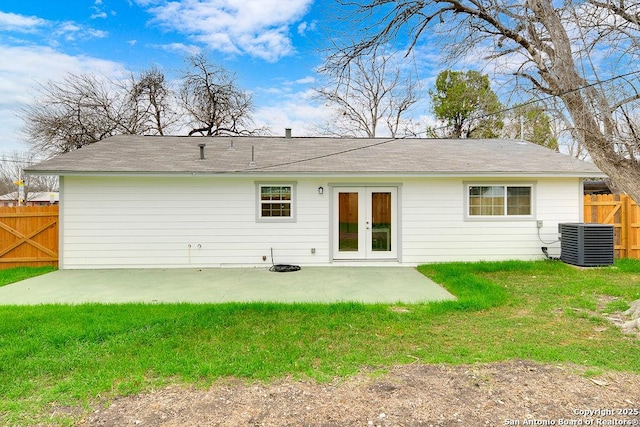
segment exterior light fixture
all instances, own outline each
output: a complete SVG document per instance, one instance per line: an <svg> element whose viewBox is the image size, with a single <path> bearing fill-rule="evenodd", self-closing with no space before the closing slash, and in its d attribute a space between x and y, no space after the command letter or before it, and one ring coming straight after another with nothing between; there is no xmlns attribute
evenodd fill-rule
<svg viewBox="0 0 640 427"><path fill-rule="evenodd" d="M318 194L321 195L324 193L324 189L321 185L319 188L318 186Z"/></svg>

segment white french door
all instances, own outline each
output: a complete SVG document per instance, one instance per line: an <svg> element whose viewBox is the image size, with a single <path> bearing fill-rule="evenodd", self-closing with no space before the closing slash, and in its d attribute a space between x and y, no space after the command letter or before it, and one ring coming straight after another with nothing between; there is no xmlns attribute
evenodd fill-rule
<svg viewBox="0 0 640 427"><path fill-rule="evenodd" d="M398 229L397 224L397 187L333 187L333 258L358 260L371 259L390 259L397 258Z"/></svg>

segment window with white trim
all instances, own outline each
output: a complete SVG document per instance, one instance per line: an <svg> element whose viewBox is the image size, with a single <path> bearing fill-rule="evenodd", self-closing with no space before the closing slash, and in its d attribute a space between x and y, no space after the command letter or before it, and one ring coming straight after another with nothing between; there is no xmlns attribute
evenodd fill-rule
<svg viewBox="0 0 640 427"><path fill-rule="evenodd" d="M467 213L468 217L531 217L533 214L533 186L521 184L510 185L480 184L480 185L467 185L467 203L468 209Z"/></svg>
<svg viewBox="0 0 640 427"><path fill-rule="evenodd" d="M257 195L257 221L295 221L295 185L292 183L256 183Z"/></svg>

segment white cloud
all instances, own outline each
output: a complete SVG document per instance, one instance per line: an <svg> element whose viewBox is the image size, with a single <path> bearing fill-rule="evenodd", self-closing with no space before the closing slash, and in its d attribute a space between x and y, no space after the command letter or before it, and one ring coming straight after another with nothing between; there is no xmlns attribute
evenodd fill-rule
<svg viewBox="0 0 640 427"><path fill-rule="evenodd" d="M279 85L275 88L260 88L260 92L271 96L266 97L271 101L265 102L257 107L253 116L254 120L258 126L266 126L276 135L284 134L284 128L292 128L293 136L318 136L320 132L319 128L331 118L332 111L314 98L315 92L308 87L302 87L297 91L288 92L281 90L284 85ZM270 90L275 89L275 93Z"/></svg>
<svg viewBox="0 0 640 427"><path fill-rule="evenodd" d="M261 107L256 109L254 116L255 123L259 126L267 126L273 134L277 135L284 134L284 128L291 128L294 136L318 136L320 133L320 126L331 118L331 111L322 105L313 105L308 102L296 102L290 101L281 104Z"/></svg>
<svg viewBox="0 0 640 427"><path fill-rule="evenodd" d="M98 30L83 26L71 21L67 21L59 24L53 31L53 35L57 37L63 37L66 41L83 40L94 38L104 38L108 36L108 32L102 30Z"/></svg>
<svg viewBox="0 0 640 427"><path fill-rule="evenodd" d="M156 45L153 46L162 49L168 52L178 53L182 55L187 55L187 56L199 54L201 50L198 46L192 45L188 45L181 43L168 43L170 44Z"/></svg>
<svg viewBox="0 0 640 427"><path fill-rule="evenodd" d="M131 7L134 3L142 7L145 7L155 5L153 6L163 2L160 0L127 0L127 1Z"/></svg>
<svg viewBox="0 0 640 427"><path fill-rule="evenodd" d="M103 9L103 1L99 0L96 0L93 7L92 8L95 12L90 17L90 19L105 19L110 15L115 16L116 12L113 10L109 11L109 13Z"/></svg>
<svg viewBox="0 0 640 427"><path fill-rule="evenodd" d="M67 41L72 41L78 39L84 40L92 38L103 38L109 35L106 31L98 30L78 24L72 21L61 21L63 22L49 21L37 17L20 15L12 13L0 12L0 32L5 31L10 31L42 35L46 38L46 42L53 45L57 43L56 38L60 37Z"/></svg>
<svg viewBox="0 0 640 427"><path fill-rule="evenodd" d="M267 103L271 103L275 99L274 96L278 96L278 99L285 99L294 98L299 100L303 97L313 102L313 95L315 94L313 87L316 82L316 78L311 75L299 79L291 80L284 78L280 78L274 79L275 83L272 82L272 86L259 86L254 88L255 92L259 96L266 95L264 98Z"/></svg>
<svg viewBox="0 0 640 427"><path fill-rule="evenodd" d="M298 34L302 36L306 36L306 33L310 31L315 31L317 27L317 22L318 21L314 20L309 23L305 21L302 22L298 25L297 30Z"/></svg>
<svg viewBox="0 0 640 427"><path fill-rule="evenodd" d="M303 78L295 80L295 83L298 84L312 84L316 82L316 78L313 76L308 76Z"/></svg>
<svg viewBox="0 0 640 427"><path fill-rule="evenodd" d="M273 30L266 30L259 34L242 34L237 37L239 47L252 56L260 58L270 62L276 62L280 57L285 56L292 52L293 48L290 40L286 35L286 27L281 27Z"/></svg>
<svg viewBox="0 0 640 427"><path fill-rule="evenodd" d="M19 31L28 32L46 24L47 20L32 16L26 16L12 13L0 12L0 31Z"/></svg>
<svg viewBox="0 0 640 427"><path fill-rule="evenodd" d="M87 29L86 31L89 36L91 36L91 38L104 38L108 37L109 33L105 31L101 30L91 29Z"/></svg>
<svg viewBox="0 0 640 427"><path fill-rule="evenodd" d="M68 22L64 22L57 28L56 33L61 35L65 34L74 33L81 31L81 27L75 23L71 21L66 21Z"/></svg>
<svg viewBox="0 0 640 427"><path fill-rule="evenodd" d="M61 80L67 73L72 72L78 74L89 72L110 76L124 75L125 69L120 63L84 56L71 56L57 51L49 47L35 46L9 46L0 44L0 57L13 59L9 61L0 61L0 91L3 95L0 99L0 152L8 153L18 148L21 136L20 131L22 123L19 117L20 110L31 101L38 84L45 84L50 80Z"/></svg>
<svg viewBox="0 0 640 427"><path fill-rule="evenodd" d="M289 26L293 25L306 14L313 0L180 0L153 6L149 10L154 16L155 21L170 29L189 35L195 40L206 44L208 48L232 54L247 54L272 62L292 53L293 49L289 34ZM145 0L138 0L138 4L151 4Z"/></svg>

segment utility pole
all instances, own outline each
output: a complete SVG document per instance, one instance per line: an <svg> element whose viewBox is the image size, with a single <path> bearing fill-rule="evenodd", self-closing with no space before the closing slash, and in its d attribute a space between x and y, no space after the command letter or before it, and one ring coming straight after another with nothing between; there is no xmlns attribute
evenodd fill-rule
<svg viewBox="0 0 640 427"><path fill-rule="evenodd" d="M19 172L18 180L13 182L17 187L17 192L16 190L17 198L17 206L21 206L23 205L24 195L24 181L22 178L22 169L20 169Z"/></svg>

